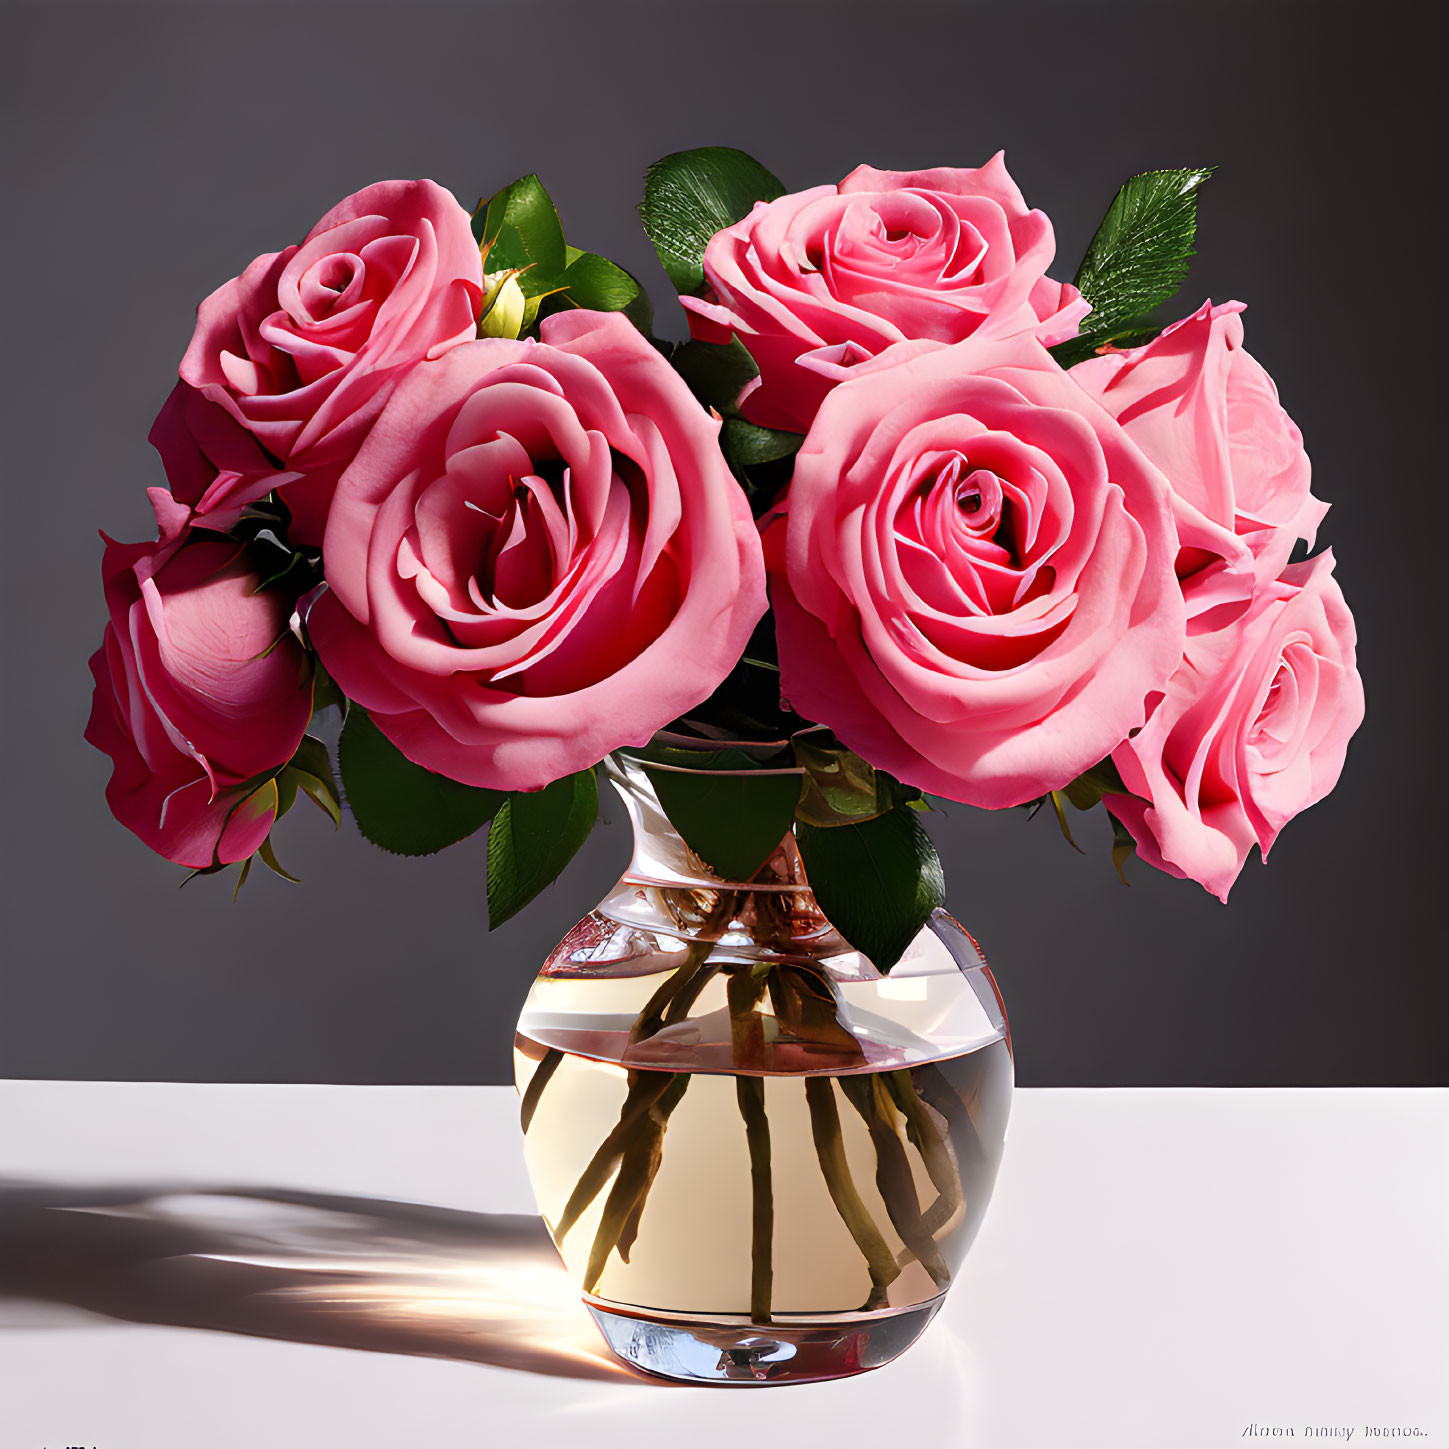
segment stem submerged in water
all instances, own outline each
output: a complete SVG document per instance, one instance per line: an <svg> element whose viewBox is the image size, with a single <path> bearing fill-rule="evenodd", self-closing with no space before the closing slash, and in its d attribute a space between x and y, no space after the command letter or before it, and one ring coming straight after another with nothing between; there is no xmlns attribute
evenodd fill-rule
<svg viewBox="0 0 1449 1449"><path fill-rule="evenodd" d="M668 1119L687 1089L691 1078L687 1073L661 1074L672 1077L636 1121L620 1160L619 1170L604 1207L589 1256L583 1283L584 1291L593 1292L605 1267L611 1250L617 1248L622 1260L627 1264L645 1202L662 1159L662 1143Z"/></svg>
<svg viewBox="0 0 1449 1449"><path fill-rule="evenodd" d="M774 1217L770 1133L764 1098L764 1081L761 1077L741 1077L736 1079L737 1100L745 1126L751 1166L752 1215L750 1317L756 1323L770 1323L773 1291L773 1262L772 1258Z"/></svg>
<svg viewBox="0 0 1449 1449"><path fill-rule="evenodd" d="M933 1236L924 1224L909 1160L898 1132L894 1106L878 1076L847 1076L839 1079L841 1090L864 1121L876 1154L876 1184L891 1221L906 1248L924 1266L938 1287L945 1287L951 1276Z"/></svg>
<svg viewBox="0 0 1449 1449"><path fill-rule="evenodd" d="M861 1200L852 1180L846 1159L839 1116L829 1077L808 1076L804 1084L816 1151L827 1187L838 1212L864 1256L872 1285L863 1309L869 1311L887 1305L886 1288L899 1274L900 1268Z"/></svg>
<svg viewBox="0 0 1449 1449"><path fill-rule="evenodd" d="M557 1049L549 1048L545 1052L529 1081L521 1102L520 1113L521 1130L526 1134L545 1088L563 1059L563 1053Z"/></svg>

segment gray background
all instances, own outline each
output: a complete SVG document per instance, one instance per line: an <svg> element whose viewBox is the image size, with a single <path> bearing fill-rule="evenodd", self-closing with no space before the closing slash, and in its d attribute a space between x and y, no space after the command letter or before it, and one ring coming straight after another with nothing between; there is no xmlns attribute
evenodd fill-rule
<svg viewBox="0 0 1449 1449"><path fill-rule="evenodd" d="M1030 202L1051 213L1067 277L1120 179L1152 166L1218 163L1203 200L1199 258L1182 301L1244 299L1250 347L1275 375L1315 459L1316 491L1335 504L1323 531L1356 616L1370 711L1336 795L1286 830L1268 870L1251 861L1228 906L1139 866L1128 891L1115 882L1101 820L1081 821L1075 855L1049 818L954 809L938 828L954 910L985 943L1013 1014L1020 1080L1029 1084L1433 1083L1446 1078L1444 953L1434 930L1442 820L1438 670L1443 667L1442 210L1430 140L1443 46L1428 5L1034 3L436 5L13 5L4 11L6 194L4 669L4 965L0 972L0 1076L390 1082L504 1081L516 1009L549 945L604 892L626 857L621 812L525 916L487 934L481 839L421 862L386 857L302 807L276 833L302 889L255 873L238 907L216 880L188 885L111 820L101 797L109 763L81 742L91 684L84 664L103 627L95 527L131 539L150 529L143 488L162 477L144 437L189 336L195 302L257 254L298 238L340 196L380 177L432 175L467 203L526 170L540 171L575 242L618 258L651 286L665 332L683 327L632 211L646 164L666 151L715 142L750 149L794 188L838 178L860 161L892 167L979 163L1001 145Z"/></svg>

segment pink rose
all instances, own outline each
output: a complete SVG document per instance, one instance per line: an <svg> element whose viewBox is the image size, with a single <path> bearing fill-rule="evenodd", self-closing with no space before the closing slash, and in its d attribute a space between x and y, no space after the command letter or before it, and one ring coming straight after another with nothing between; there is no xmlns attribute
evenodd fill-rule
<svg viewBox="0 0 1449 1449"><path fill-rule="evenodd" d="M467 213L445 189L425 180L379 182L345 199L323 217L300 245L260 257L200 305L195 333L181 363L180 378L230 413L275 458L307 476L283 489L300 542L320 543L332 488L403 371L475 336L482 295L482 263Z"/></svg>
<svg viewBox="0 0 1449 1449"><path fill-rule="evenodd" d="M1143 728L1112 753L1125 786L1140 798L1108 796L1107 807L1129 829L1144 860L1177 877L1191 877L1224 901L1255 842L1266 857L1283 824L1331 791L1343 766L1348 741L1364 717L1363 687L1355 666L1355 625L1332 573L1331 551L1286 569L1281 579L1265 583L1248 613L1223 629L1188 640L1186 657Z"/></svg>
<svg viewBox="0 0 1449 1449"><path fill-rule="evenodd" d="M911 785L987 809L1014 805L1063 785L1103 758L1143 721L1148 693L1162 689L1182 656L1186 610L1173 570L1181 528L1203 545L1232 550L1235 542L1186 509L1177 512L1166 480L1035 340L1025 336L1000 341L975 338L951 347L906 344L829 395L800 451L781 521L767 525L766 543L785 697L797 711L832 728L846 745Z"/></svg>
<svg viewBox="0 0 1449 1449"><path fill-rule="evenodd" d="M732 668L765 607L762 557L750 510L718 450L718 421L702 410L664 359L621 315L575 311L546 319L541 342L488 339L467 344L413 370L399 385L337 490L323 548L328 584L308 614L309 637L339 685L415 763L472 785L531 790L594 763L618 745L644 743L658 727L705 699Z"/></svg>
<svg viewBox="0 0 1449 1449"><path fill-rule="evenodd" d="M249 432L228 411L182 381L177 383L152 425L148 438L161 457L174 501L185 506L194 525L222 532L236 525L249 505L259 502L275 490L304 477L302 473L280 470Z"/></svg>
<svg viewBox="0 0 1449 1449"><path fill-rule="evenodd" d="M127 545L108 540L101 569L110 618L101 647L90 660L96 688L85 738L114 761L106 797L113 814L155 851L180 864L197 868L247 858L264 842L276 814L276 787L258 787L256 778L285 764L295 752L312 714L311 668L306 655L288 630L289 602L272 590L258 591L259 576L232 541L192 538L175 530L187 511L159 489L151 491L164 536L156 543Z"/></svg>
<svg viewBox="0 0 1449 1449"><path fill-rule="evenodd" d="M1176 492L1213 521L1241 536L1253 554L1257 579L1272 580L1278 577L1299 538L1311 544L1328 505L1310 495L1311 470L1300 432L1282 408L1272 378L1243 347L1242 303L1232 302L1216 307L1209 302L1144 346L1090 358L1072 369L1072 377L1115 416L1126 432L1167 477Z"/></svg>
<svg viewBox="0 0 1449 1449"><path fill-rule="evenodd" d="M942 168L902 174L860 166L842 182L758 203L747 217L718 233L707 246L703 267L714 294L711 300L683 297L696 338L723 343L737 332L761 371L739 402L745 418L762 426L805 432L829 389L859 363L908 338L954 343L974 334L994 338L1028 331L1049 345L1074 336L1089 307L1075 288L1045 278L1055 250L1053 230L1045 213L1028 209L999 152L981 168Z"/></svg>

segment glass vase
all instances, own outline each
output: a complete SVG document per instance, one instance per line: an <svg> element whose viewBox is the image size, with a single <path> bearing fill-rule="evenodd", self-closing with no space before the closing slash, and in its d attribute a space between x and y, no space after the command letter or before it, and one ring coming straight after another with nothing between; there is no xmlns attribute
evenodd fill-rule
<svg viewBox="0 0 1449 1449"><path fill-rule="evenodd" d="M715 877L667 822L644 763L618 754L606 766L634 825L634 858L615 890L565 936L534 983L518 1023L515 1060L527 1165L541 1215L607 1342L630 1365L676 1380L758 1384L834 1379L883 1365L911 1346L935 1315L981 1223L1003 1149L1013 1078L1008 1028L999 992L975 941L947 912L938 909L887 976L847 945L817 907L791 834L749 882Z"/></svg>

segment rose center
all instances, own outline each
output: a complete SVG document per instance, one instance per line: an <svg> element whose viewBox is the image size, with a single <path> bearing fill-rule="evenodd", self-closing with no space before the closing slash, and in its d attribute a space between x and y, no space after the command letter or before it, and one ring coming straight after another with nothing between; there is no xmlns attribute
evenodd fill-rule
<svg viewBox="0 0 1449 1449"><path fill-rule="evenodd" d="M942 483L951 488L957 516L957 526L973 537L989 538L997 533L1003 518L1005 503L1001 478L989 469L976 468L966 472L967 462L963 459L952 464L948 471L951 476L942 478Z"/></svg>

